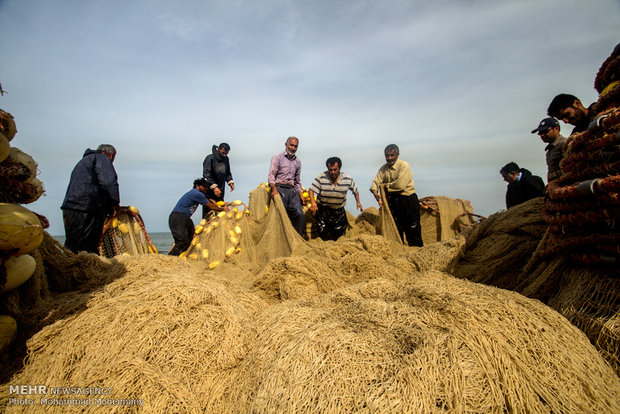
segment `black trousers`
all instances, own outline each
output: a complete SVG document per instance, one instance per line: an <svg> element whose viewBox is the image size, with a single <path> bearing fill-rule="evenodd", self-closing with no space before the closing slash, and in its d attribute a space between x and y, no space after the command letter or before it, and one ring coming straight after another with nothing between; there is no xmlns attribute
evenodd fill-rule
<svg viewBox="0 0 620 414"><path fill-rule="evenodd" d="M194 232L194 224L190 217L182 213L173 211L169 216L169 225L174 241L174 245L168 254L178 256L189 248Z"/></svg>
<svg viewBox="0 0 620 414"><path fill-rule="evenodd" d="M65 246L75 253L82 251L99 254L98 248L105 220L105 215L70 209L63 209L63 219L65 230Z"/></svg>
<svg viewBox="0 0 620 414"><path fill-rule="evenodd" d="M344 208L333 209L325 206L319 206L315 217L319 235L324 240L336 240L345 233L347 226L347 221L346 212Z"/></svg>
<svg viewBox="0 0 620 414"><path fill-rule="evenodd" d="M415 193L409 196L405 196L395 193L388 193L388 204L400 236L404 243L403 235L405 236L409 246L423 246L420 223L420 210L418 197Z"/></svg>

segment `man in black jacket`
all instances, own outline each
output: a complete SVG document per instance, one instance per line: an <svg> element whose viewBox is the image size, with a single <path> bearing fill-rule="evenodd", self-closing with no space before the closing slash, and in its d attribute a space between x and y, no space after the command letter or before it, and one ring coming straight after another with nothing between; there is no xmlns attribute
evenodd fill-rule
<svg viewBox="0 0 620 414"><path fill-rule="evenodd" d="M98 246L106 217L116 214L119 208L120 198L116 172L113 165L116 153L115 149L112 145L102 144L95 150L87 149L82 158L73 169L65 197L61 208L63 212L63 219L65 230L65 246L75 253L82 251L98 254Z"/></svg>
<svg viewBox="0 0 620 414"><path fill-rule="evenodd" d="M545 185L541 177L532 175L528 169L520 168L515 162L511 162L501 168L500 173L505 181L508 183L506 195L506 205L507 209L536 197L542 197Z"/></svg>
<svg viewBox="0 0 620 414"><path fill-rule="evenodd" d="M225 185L228 184L232 192L235 188L233 178L231 173L228 155L230 151L230 146L226 143L222 143L218 146L213 145L212 149L212 153L207 156L203 162L203 176L207 181L209 188L212 192L216 201L224 201ZM203 207L203 218L207 214L209 210Z"/></svg>

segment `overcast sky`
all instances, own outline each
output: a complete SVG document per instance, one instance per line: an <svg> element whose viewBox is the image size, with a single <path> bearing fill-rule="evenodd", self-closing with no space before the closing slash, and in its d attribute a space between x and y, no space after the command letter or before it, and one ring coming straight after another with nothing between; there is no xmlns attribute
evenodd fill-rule
<svg viewBox="0 0 620 414"><path fill-rule="evenodd" d="M29 153L38 163L47 194L27 207L49 218L51 235L64 235L60 206L73 168L86 149L110 142L119 151L114 164L118 174L122 205L138 206L149 232L168 231L168 215L178 199L202 173L202 162L214 143L227 142L236 189L225 198L247 200L250 191L267 179L270 157L284 149L285 138L293 134L301 139L298 154L302 162L302 185L309 187L329 156L341 156L344 170L356 179L364 208L377 205L368 188L383 160L383 147L393 142L401 147L401 158L410 163L419 197L440 195L471 200L475 212L486 216L505 208L505 184L497 171L510 160L546 179L544 145L532 131L545 116L548 103L557 93L573 93L587 106L598 98L593 83L597 70L620 40L620 2L616 0L447 1L261 1L181 1L0 0L0 82L8 94L0 97L0 107L14 115L18 132L11 144ZM561 133L568 135L573 127L562 124ZM349 195L348 207L352 212L356 204Z"/></svg>

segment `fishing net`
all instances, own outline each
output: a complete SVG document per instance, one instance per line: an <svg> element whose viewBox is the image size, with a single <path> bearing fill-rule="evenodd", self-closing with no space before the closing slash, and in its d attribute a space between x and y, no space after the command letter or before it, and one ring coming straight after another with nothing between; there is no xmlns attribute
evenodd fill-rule
<svg viewBox="0 0 620 414"><path fill-rule="evenodd" d="M292 226L280 197L272 198L269 193L270 189L267 185L262 184L250 193L249 206L241 203L227 212L221 212L197 226L190 248L181 256L186 259L203 261L212 269L226 261L250 263L265 263L274 258L285 256L289 256L295 247L303 243L302 237L296 232Z"/></svg>
<svg viewBox="0 0 620 414"><path fill-rule="evenodd" d="M523 267L529 261L548 227L541 215L543 207L543 198L539 197L513 207L507 211L491 215L472 231L467 234L463 254L454 270L454 275L461 278L465 278L478 283L483 283L510 290L515 290L521 281Z"/></svg>
<svg viewBox="0 0 620 414"><path fill-rule="evenodd" d="M422 237L425 245L452 238L466 230L476 227L485 218L479 215L474 214L472 205L468 200L454 199L443 196L432 196L420 198L420 222L422 230Z"/></svg>
<svg viewBox="0 0 620 414"><path fill-rule="evenodd" d="M113 257L120 254L133 255L158 253L147 232L143 220L138 211L134 206L128 207L121 207L119 214L106 220L103 229L99 244L99 254L105 257Z"/></svg>
<svg viewBox="0 0 620 414"><path fill-rule="evenodd" d="M170 256L118 256L127 273L91 297L82 311L43 329L28 341L29 355L25 368L12 378L10 384L48 384L52 386L113 388L108 398L140 401L144 412L442 412L617 412L620 408L620 381L582 333L550 308L517 294L460 280L439 272L413 273L405 280L375 279L295 300L268 302L241 286L246 274L234 279L217 269L209 278L200 270L205 265ZM98 406L94 403L79 407L80 412L127 412L127 406ZM5 406L6 412L26 412L30 407ZM0 402L8 401L8 385L0 388ZM50 412L65 412L66 406L46 406ZM74 395L75 400L90 396Z"/></svg>

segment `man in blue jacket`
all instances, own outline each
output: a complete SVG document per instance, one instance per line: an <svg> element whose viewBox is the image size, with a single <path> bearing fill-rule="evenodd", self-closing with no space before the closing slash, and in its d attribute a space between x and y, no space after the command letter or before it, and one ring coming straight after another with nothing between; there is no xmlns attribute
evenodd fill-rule
<svg viewBox="0 0 620 414"><path fill-rule="evenodd" d="M207 195L212 196L207 180L203 178L199 178L194 181L193 188L184 194L178 201L169 216L169 226L174 240L174 244L168 254L178 256L189 248L193 237L195 228L191 217L199 205L202 205L210 211L228 211L228 206L217 206L216 201L207 197Z"/></svg>
<svg viewBox="0 0 620 414"><path fill-rule="evenodd" d="M82 158L73 169L65 197L61 208L63 212L63 219L65 230L65 246L75 253L82 251L98 254L98 247L105 220L108 216L117 214L120 201L119 189L116 172L113 165L116 153L116 149L112 145L102 144L95 150L87 149Z"/></svg>

